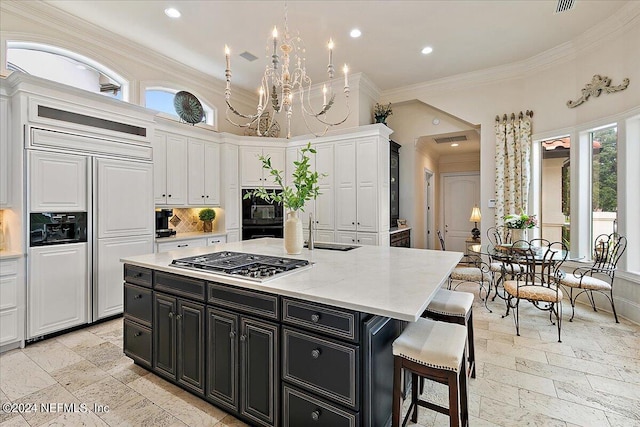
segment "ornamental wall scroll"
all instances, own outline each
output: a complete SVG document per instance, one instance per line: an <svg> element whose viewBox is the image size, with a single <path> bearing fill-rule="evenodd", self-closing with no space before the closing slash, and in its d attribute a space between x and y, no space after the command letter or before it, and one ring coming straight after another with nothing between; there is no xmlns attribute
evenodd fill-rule
<svg viewBox="0 0 640 427"><path fill-rule="evenodd" d="M624 90L628 87L630 80L626 77L619 86L611 86L611 79L606 76L603 77L597 74L593 76L591 83L589 83L581 90L582 96L578 99L574 101L569 100L566 104L569 108L575 108L588 100L590 96L598 97L603 91L607 93L612 93Z"/></svg>

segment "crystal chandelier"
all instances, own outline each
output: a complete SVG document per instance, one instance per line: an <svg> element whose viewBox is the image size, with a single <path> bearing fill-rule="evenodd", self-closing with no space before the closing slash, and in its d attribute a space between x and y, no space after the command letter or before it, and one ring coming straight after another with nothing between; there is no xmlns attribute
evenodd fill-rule
<svg viewBox="0 0 640 427"><path fill-rule="evenodd" d="M243 114L231 105L231 78L230 49L225 45L226 67L226 83L225 98L227 106L227 120L235 126L252 129L259 136L277 136L279 126L275 119L277 114L283 113L286 120L286 137L291 138L291 120L293 113L294 95L298 97L297 102L300 107L300 114L308 130L316 136L323 136L330 127L344 123L349 116L350 110L348 102L349 92L347 64L343 66L345 99L347 114L341 119L332 123L326 115L335 102L335 94L332 87L335 70L333 63L333 54L334 42L330 39L328 44L329 54L329 62L327 67L328 83L323 85L322 91L323 103L319 110L313 108L310 101L312 82L306 72L305 57L306 52L303 41L299 35L292 36L289 31L287 17L287 7L285 2L284 33L280 38L277 27L274 27L267 49L272 52L270 63L266 65L259 89L259 98L256 114ZM309 125L310 118L317 121L323 129L316 133Z"/></svg>

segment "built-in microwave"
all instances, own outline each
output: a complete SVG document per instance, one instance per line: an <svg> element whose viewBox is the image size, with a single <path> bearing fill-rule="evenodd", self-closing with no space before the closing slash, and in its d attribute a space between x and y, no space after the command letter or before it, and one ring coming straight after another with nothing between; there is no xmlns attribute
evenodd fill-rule
<svg viewBox="0 0 640 427"><path fill-rule="evenodd" d="M53 245L87 242L87 212L68 212L64 213L30 213L30 247L38 246Z"/></svg>
<svg viewBox="0 0 640 427"><path fill-rule="evenodd" d="M243 225L283 225L283 209L282 205L274 202L269 202L254 196L250 196L249 198L245 198L245 194L251 194L255 191L252 189L242 189L242 211ZM280 194L281 190L267 190L276 192L276 194Z"/></svg>

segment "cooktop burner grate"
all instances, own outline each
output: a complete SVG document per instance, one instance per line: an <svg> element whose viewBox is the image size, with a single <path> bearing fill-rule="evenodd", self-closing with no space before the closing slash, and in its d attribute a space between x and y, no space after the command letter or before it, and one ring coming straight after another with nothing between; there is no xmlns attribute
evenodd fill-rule
<svg viewBox="0 0 640 427"><path fill-rule="evenodd" d="M309 261L296 259L253 254L227 251L213 253L177 259L173 260L171 265L176 267L209 272L219 274L245 278L250 280L259 281L264 281L294 270L305 267L310 265Z"/></svg>

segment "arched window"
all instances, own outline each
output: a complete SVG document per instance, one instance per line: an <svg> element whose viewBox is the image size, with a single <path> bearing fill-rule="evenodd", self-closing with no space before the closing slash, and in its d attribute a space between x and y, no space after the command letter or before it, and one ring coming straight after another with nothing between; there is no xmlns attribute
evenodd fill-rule
<svg viewBox="0 0 640 427"><path fill-rule="evenodd" d="M61 48L40 43L7 41L7 69L26 73L82 89L106 95L125 101L129 101L129 83L119 74L100 63L77 53Z"/></svg>
<svg viewBox="0 0 640 427"><path fill-rule="evenodd" d="M175 94L180 91L178 90L165 87L153 86L148 86L144 92L144 97L145 107L167 114L174 118L179 119L174 107L174 100ZM216 127L216 109L213 107L207 104L200 98L198 98L203 107L204 113L203 123Z"/></svg>

